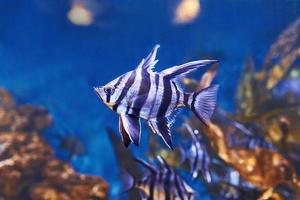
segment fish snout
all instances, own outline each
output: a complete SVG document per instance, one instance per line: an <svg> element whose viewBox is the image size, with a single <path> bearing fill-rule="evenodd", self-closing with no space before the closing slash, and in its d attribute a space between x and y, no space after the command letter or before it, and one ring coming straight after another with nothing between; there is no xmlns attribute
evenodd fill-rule
<svg viewBox="0 0 300 200"><path fill-rule="evenodd" d="M104 92L103 86L99 86L101 87L93 87L94 90L96 94L101 100L102 101L104 102L104 98L105 100L104 95L105 95Z"/></svg>

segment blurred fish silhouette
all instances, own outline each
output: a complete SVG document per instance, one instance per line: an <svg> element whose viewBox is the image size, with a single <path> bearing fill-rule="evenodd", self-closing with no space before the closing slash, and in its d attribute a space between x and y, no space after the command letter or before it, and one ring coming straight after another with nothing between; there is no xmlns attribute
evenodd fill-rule
<svg viewBox="0 0 300 200"><path fill-rule="evenodd" d="M139 168L138 164L134 162L132 162L133 158L133 156L130 150L125 148L123 145L122 141L120 140L119 139L117 135L112 128L107 128L107 133L110 140L111 141L118 164L121 169L125 169L129 172L134 176L141 175L141 171ZM139 199L140 196L138 191L135 191L133 190L127 193L128 199Z"/></svg>
<svg viewBox="0 0 300 200"><path fill-rule="evenodd" d="M138 174L139 170L138 166L135 162L134 165L131 161L133 158L133 156L130 150L126 149L125 148L122 143L117 136L117 134L111 128L107 128L107 133L109 138L111 142L117 158L117 160L121 168L125 168L134 173L134 174Z"/></svg>
<svg viewBox="0 0 300 200"><path fill-rule="evenodd" d="M54 134L54 135L59 141L59 146L60 148L68 153L67 157L67 161L70 162L74 157L75 156L83 155L85 152L85 147L79 138L74 135L72 135L72 132L64 128L60 128L63 130Z"/></svg>
<svg viewBox="0 0 300 200"><path fill-rule="evenodd" d="M189 150L185 153L184 154L185 159L188 159L190 164L191 170L192 175L194 179L199 177L200 173L205 180L205 181L209 183L213 180L212 179L210 171L210 165L212 162L212 157L209 151L208 150L209 141L206 140L203 135L201 135L195 131L193 129L188 123L183 124L188 131L192 138L192 145L191 145Z"/></svg>
<svg viewBox="0 0 300 200"><path fill-rule="evenodd" d="M276 147L264 137L261 135L257 134L253 132L247 128L242 124L235 121L233 121L232 124L236 129L233 133L229 135L229 139L228 144L230 147L239 148L245 148L251 150L249 149L261 148L273 150L275 151Z"/></svg>
<svg viewBox="0 0 300 200"><path fill-rule="evenodd" d="M153 71L154 66L158 61L155 56L160 45L156 45L148 56L142 60L136 69L124 74L102 87L95 87L94 89L100 99L110 108L115 112L119 114L119 127L123 140L124 144L127 148L132 142L138 146L140 142L141 129L140 124L140 118L147 120L148 124L153 132L161 136L168 147L172 149L170 128L175 119L174 112L179 108L186 107L192 110L195 114L204 124L208 124L211 116L215 108L216 102L217 85L212 86L193 93L186 93L181 90L179 86L179 79L188 73L192 72L200 67L209 65L219 62L215 60L200 60L187 63L169 68L159 73Z"/></svg>
<svg viewBox="0 0 300 200"><path fill-rule="evenodd" d="M261 193L261 191L259 189L251 187L247 187L240 185L235 185L225 182L221 181L217 183L210 185L209 186L208 190L209 190L212 196L212 199L217 200L253 200L258 198Z"/></svg>
<svg viewBox="0 0 300 200"><path fill-rule="evenodd" d="M195 191L176 173L174 169L172 169L162 157L158 156L157 158L161 165L161 168L158 169L149 163L142 160L136 159L136 161L142 165L147 168L148 172L141 180L137 180L129 174L125 172L123 177L125 184L125 190L129 191L135 188L139 189L141 191L141 195L142 199L155 200L167 199L182 200L194 200L196 195Z"/></svg>
<svg viewBox="0 0 300 200"><path fill-rule="evenodd" d="M60 142L60 148L64 149L64 150L68 151L68 161L70 162L73 158L73 157L77 155L81 155L85 153L85 148L80 139L75 136L74 136L70 135L72 136L67 136L63 137L61 141Z"/></svg>

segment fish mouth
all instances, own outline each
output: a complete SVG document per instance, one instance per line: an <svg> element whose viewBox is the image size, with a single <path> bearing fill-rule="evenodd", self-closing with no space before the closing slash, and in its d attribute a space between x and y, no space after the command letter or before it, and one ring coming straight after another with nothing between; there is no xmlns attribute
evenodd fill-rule
<svg viewBox="0 0 300 200"><path fill-rule="evenodd" d="M111 109L113 109L114 104L105 102L103 101L105 105L109 107Z"/></svg>
<svg viewBox="0 0 300 200"><path fill-rule="evenodd" d="M102 88L98 87L93 87L94 91L98 97L99 98L103 101L103 99L100 94L100 91L98 91Z"/></svg>

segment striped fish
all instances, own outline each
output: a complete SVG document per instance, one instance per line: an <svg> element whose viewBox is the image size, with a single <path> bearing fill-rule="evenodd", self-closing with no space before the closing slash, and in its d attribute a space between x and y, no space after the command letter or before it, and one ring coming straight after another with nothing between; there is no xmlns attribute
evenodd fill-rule
<svg viewBox="0 0 300 200"><path fill-rule="evenodd" d="M215 60L203 60L191 62L169 68L159 73L153 71L155 65L158 61L155 56L160 45L156 45L148 56L142 60L136 69L124 74L102 87L95 87L94 89L99 98L111 109L119 115L119 129L125 146L128 147L132 142L137 146L139 145L141 132L140 119L145 119L153 132L161 137L171 150L172 147L170 128L174 120L174 111L179 108L186 107L192 110L203 123L207 124L214 110L216 103L216 95L218 87L217 85L209 87L199 91L191 93L186 93L181 90L178 83L179 78L203 66L219 62Z"/></svg>
<svg viewBox="0 0 300 200"><path fill-rule="evenodd" d="M203 178L204 178L206 182L211 183L212 179L210 171L210 165L212 162L212 158L209 151L208 150L208 142L204 137L204 136L199 134L198 130L193 130L191 126L189 124L185 123L184 125L191 136L192 138L192 144L189 150L184 154L186 159L190 160L189 161L190 166L192 175L194 179L198 178L200 174Z"/></svg>
<svg viewBox="0 0 300 200"><path fill-rule="evenodd" d="M149 171L139 180L135 180L135 178L127 173L123 177L125 184L125 190L129 191L135 188L139 189L141 191L141 195L142 199L153 200L194 200L196 195L195 191L176 173L174 169L172 169L162 157L158 156L157 158L161 166L159 169L149 163L142 160L136 159L136 161L146 168Z"/></svg>
<svg viewBox="0 0 300 200"><path fill-rule="evenodd" d="M264 137L253 131L247 128L242 124L235 121L234 122L233 120L232 125L235 129L229 136L228 145L232 148L245 148L251 150L258 148L270 149L271 150L276 151L276 147Z"/></svg>

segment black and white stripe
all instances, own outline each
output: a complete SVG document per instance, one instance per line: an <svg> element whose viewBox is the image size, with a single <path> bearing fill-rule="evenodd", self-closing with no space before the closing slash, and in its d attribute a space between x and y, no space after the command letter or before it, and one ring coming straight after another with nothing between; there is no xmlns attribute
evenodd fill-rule
<svg viewBox="0 0 300 200"><path fill-rule="evenodd" d="M172 93L171 82L168 80L164 78L163 79L163 95L160 106L158 112L156 116L157 117L165 116L165 114L166 114L170 104L171 104L172 97Z"/></svg>
<svg viewBox="0 0 300 200"><path fill-rule="evenodd" d="M140 134L136 135L140 131L139 118L147 120L154 133L160 135L169 147L172 148L170 129L174 117L173 112L180 107L185 107L189 108L206 124L209 120L215 106L216 87L208 90L203 90L202 93L196 93L186 94L179 90L177 77L182 76L203 66L218 62L214 60L203 60L191 62L169 68L159 73L153 71L154 66L158 61L155 56L160 45L156 45L148 56L142 60L136 69L127 73L112 81L103 87L95 88L97 94L105 104L115 112L122 116L127 123L127 127L134 127L134 131L130 128L126 132L131 140L135 140L134 144L139 145Z"/></svg>
<svg viewBox="0 0 300 200"><path fill-rule="evenodd" d="M230 147L239 148L246 148L252 150L256 148L260 148L269 149L275 151L277 151L276 147L264 137L256 132L251 130L247 128L242 124L235 121L233 121L231 126L235 127L235 130L229 135L228 140L228 144Z"/></svg>
<svg viewBox="0 0 300 200"><path fill-rule="evenodd" d="M136 77L136 71L132 71L132 72L127 75L129 75L128 79L123 81L123 85L124 85L123 89L122 89L120 94L116 101L114 106L113 107L113 111L117 112L121 112L124 110L118 110L119 106L120 108L121 103L125 98L132 85L133 85Z"/></svg>
<svg viewBox="0 0 300 200"><path fill-rule="evenodd" d="M112 88L114 88L114 89L119 87L119 86L124 78L125 77L127 76L125 75L121 76L115 81L117 82L113 84ZM107 94L106 99L106 100L109 104L111 101L111 95L113 94ZM122 90L117 90L117 92L120 91ZM118 97L118 93L117 95L114 96Z"/></svg>
<svg viewBox="0 0 300 200"><path fill-rule="evenodd" d="M150 88L147 97L146 101L144 103L143 107L141 108L140 117L144 118L145 119L149 119L151 115L154 105L155 100L156 102L156 94L158 90L159 80L159 76L154 73L149 73L150 83Z"/></svg>
<svg viewBox="0 0 300 200"><path fill-rule="evenodd" d="M149 169L150 169L150 173L142 179L143 180L138 181L137 188L143 191L144 194L146 194L146 199L151 200L162 200L160 199L169 200L179 199L184 200L193 200L195 196L195 192L193 190L175 171L175 170L170 167L163 158L159 157L158 158L159 163L160 161L161 167L159 170L153 170L154 168L150 164L143 161L138 162L141 163Z"/></svg>
<svg viewBox="0 0 300 200"><path fill-rule="evenodd" d="M145 110L149 108L149 105L153 104L152 105L149 114L149 119L158 118L164 117L170 115L172 111L176 108L181 99L180 99L183 95L178 89L176 83L168 80L162 76L158 74L155 74L155 80L153 83L153 77L151 80L152 85L154 82L154 86L150 89L151 94L155 94L155 98L150 98L150 95L148 95L148 98L145 104L145 106L142 113L145 114Z"/></svg>
<svg viewBox="0 0 300 200"><path fill-rule="evenodd" d="M199 177L200 173L207 182L211 182L210 165L212 161L211 162L211 157L208 151L208 145L203 135L195 135L200 133L196 131L193 131L192 127L188 124L186 122L185 126L187 129L192 138L192 144L187 154L190 162L191 172L194 179Z"/></svg>
<svg viewBox="0 0 300 200"><path fill-rule="evenodd" d="M133 102L128 113L129 114L136 116L141 116L141 111L148 97L150 90L151 86L150 73L146 70L138 70L138 71L139 76L135 79L140 83L137 83L139 88L137 92L137 98L134 98ZM134 95L135 93L131 94Z"/></svg>
<svg viewBox="0 0 300 200"><path fill-rule="evenodd" d="M160 107L163 102L162 103L164 91L164 81L163 77L158 74L155 74L155 82L157 83L158 80L158 83L156 87L155 99L152 106L151 111L149 115L149 118L157 118Z"/></svg>

